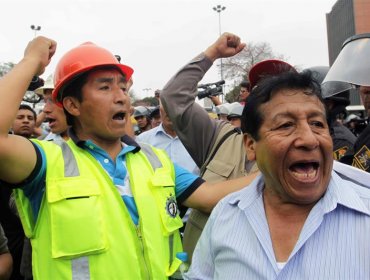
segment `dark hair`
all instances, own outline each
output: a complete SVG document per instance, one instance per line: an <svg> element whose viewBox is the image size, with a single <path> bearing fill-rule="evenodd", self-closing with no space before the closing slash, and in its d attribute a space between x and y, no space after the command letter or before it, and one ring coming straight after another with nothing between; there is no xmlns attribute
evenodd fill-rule
<svg viewBox="0 0 370 280"><path fill-rule="evenodd" d="M260 106L263 104L268 102L272 97L274 93L284 89L300 89L304 90L304 93L311 96L316 96L325 107L325 113L327 116L327 110L321 94L320 84L313 78L311 71L305 71L300 73L294 72L285 72L281 74L264 78L253 88L251 93L248 98L248 101L245 106L242 115L242 121L241 128L243 132L250 134L257 142L259 139L259 130L264 121L264 117L260 111Z"/></svg>
<svg viewBox="0 0 370 280"><path fill-rule="evenodd" d="M240 87L247 88L249 91L250 87L250 83L247 81L245 80L240 83Z"/></svg>
<svg viewBox="0 0 370 280"><path fill-rule="evenodd" d="M37 115L35 111L28 105L24 104L22 104L19 106L19 110L28 110L32 112L34 116L34 120L36 121Z"/></svg>
<svg viewBox="0 0 370 280"><path fill-rule="evenodd" d="M62 100L66 97L70 96L75 98L80 102L82 102L83 98L82 93L82 87L86 84L87 80L88 77L91 72L98 70L112 70L112 69L121 71L120 70L120 69L114 66L98 66L80 74L78 74L69 81L67 83L64 87L60 89L61 93L60 94ZM74 118L63 106L64 112L66 116L66 121L68 125L72 126L74 121ZM122 74L125 76L123 72Z"/></svg>
<svg viewBox="0 0 370 280"><path fill-rule="evenodd" d="M70 96L76 98L80 103L82 100L82 88L86 82L90 71L89 71L82 73L73 78L62 90L61 97L62 95L62 100L66 97ZM66 118L66 121L68 125L72 126L74 121L74 117L63 107Z"/></svg>

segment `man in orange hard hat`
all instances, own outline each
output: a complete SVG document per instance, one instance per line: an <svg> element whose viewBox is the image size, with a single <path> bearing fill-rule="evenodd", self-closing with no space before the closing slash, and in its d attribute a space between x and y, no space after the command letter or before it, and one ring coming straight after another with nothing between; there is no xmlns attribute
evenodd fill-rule
<svg viewBox="0 0 370 280"><path fill-rule="evenodd" d="M26 48L24 57L11 72L0 80L0 109L3 113L0 123L0 178L4 184L16 189L16 200L26 235L31 239L33 254L33 273L35 279L166 279L174 273L182 262L175 255L183 250L178 230L182 225L177 203L209 213L221 197L246 185L250 181L243 179L238 179L225 189L225 184L211 184L172 163L164 152L145 144L139 145L125 133L129 116L130 104L126 86L133 72L133 68L119 63L111 52L92 43L85 43L67 52L58 62L54 76L55 88L52 93L53 101L64 108L68 125L70 125L68 141L56 142L37 140L30 141L20 137L8 135L7 131L15 115L24 93L33 75L41 75L56 50L56 41L43 37L36 37Z"/></svg>

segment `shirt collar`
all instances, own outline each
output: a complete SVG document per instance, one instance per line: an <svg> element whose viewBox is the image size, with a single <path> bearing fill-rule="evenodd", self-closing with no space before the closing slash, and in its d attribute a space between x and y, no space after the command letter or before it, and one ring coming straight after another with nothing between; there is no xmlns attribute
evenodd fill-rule
<svg viewBox="0 0 370 280"><path fill-rule="evenodd" d="M173 137L170 135L165 131L162 123L160 123L159 127L158 125L156 132L155 130L155 135L159 134L163 134L167 136L172 139L178 138L176 137L178 136Z"/></svg>
<svg viewBox="0 0 370 280"><path fill-rule="evenodd" d="M367 197L369 197L369 189L366 188L349 181L343 179L334 172L332 172L332 176L327 190L322 198L318 201L316 206L320 207L325 214L330 212L337 208L338 204L345 207L370 216L370 211L363 201L362 201L360 193L364 192ZM261 197L263 193L264 183L262 175L259 175L249 186L236 193L230 198L229 203L236 205L242 210L243 210L249 207Z"/></svg>
<svg viewBox="0 0 370 280"><path fill-rule="evenodd" d="M121 141L126 145L136 147L131 151L134 153L138 152L141 149L138 143L133 139L127 135L125 135L121 137ZM83 148L84 148L86 141L84 140L79 139L72 127L71 126L68 130L68 134L71 139L78 147Z"/></svg>
<svg viewBox="0 0 370 280"><path fill-rule="evenodd" d="M361 198L361 192L367 193L367 197L370 190L362 186L356 184L350 181L342 179L339 175L332 171L332 177L329 184L328 188L324 196L320 201L322 201L322 205L326 205L323 210L327 213L335 209L337 205L341 205L345 207L365 214L370 216L370 211Z"/></svg>
<svg viewBox="0 0 370 280"><path fill-rule="evenodd" d="M249 186L244 188L240 191L234 193L229 201L230 204L238 205L239 208L243 210L247 208L257 201L262 196L264 184L264 182L262 178L262 173L255 178Z"/></svg>
<svg viewBox="0 0 370 280"><path fill-rule="evenodd" d="M165 133L165 131L163 127L162 122L158 125L158 126L155 132L155 134L161 133Z"/></svg>

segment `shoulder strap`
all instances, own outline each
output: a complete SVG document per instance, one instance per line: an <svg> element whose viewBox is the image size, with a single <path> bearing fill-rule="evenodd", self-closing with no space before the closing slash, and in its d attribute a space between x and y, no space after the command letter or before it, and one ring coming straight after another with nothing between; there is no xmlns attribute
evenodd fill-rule
<svg viewBox="0 0 370 280"><path fill-rule="evenodd" d="M56 144L60 146L62 150L62 154L64 159L65 176L67 177L78 176L79 172L76 160L71 149L67 143L63 141L62 143L57 142ZM153 150L151 146L147 144L143 143L140 143L141 149L144 154L145 154L151 165L154 171L155 170L163 166L161 161Z"/></svg>
<svg viewBox="0 0 370 280"><path fill-rule="evenodd" d="M234 128L234 129L229 131L225 134L223 136L217 144L215 148L213 150L211 154L201 168L200 176L203 176L206 169L206 167L213 158L220 147L225 141L228 137L234 134L234 133L241 134L242 132L240 128Z"/></svg>
<svg viewBox="0 0 370 280"><path fill-rule="evenodd" d="M150 145L144 143L140 143L140 146L142 151L146 156L150 163L154 171L155 170L163 166L160 160Z"/></svg>

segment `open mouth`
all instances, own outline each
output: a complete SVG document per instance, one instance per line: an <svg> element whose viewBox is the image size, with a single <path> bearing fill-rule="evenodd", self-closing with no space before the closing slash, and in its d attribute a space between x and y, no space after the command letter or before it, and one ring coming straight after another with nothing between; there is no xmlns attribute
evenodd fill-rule
<svg viewBox="0 0 370 280"><path fill-rule="evenodd" d="M123 120L125 117L126 113L122 112L118 112L120 113L116 113L113 117L114 120Z"/></svg>
<svg viewBox="0 0 370 280"><path fill-rule="evenodd" d="M319 166L318 162L313 161L311 162L299 162L292 164L289 168L289 169L293 175L295 177L300 180L314 179L317 175Z"/></svg>
<svg viewBox="0 0 370 280"><path fill-rule="evenodd" d="M47 118L46 121L50 124L48 125L53 125L55 123L56 119L51 118Z"/></svg>

